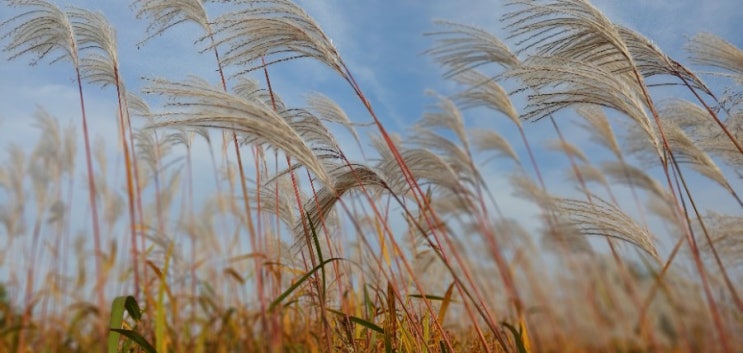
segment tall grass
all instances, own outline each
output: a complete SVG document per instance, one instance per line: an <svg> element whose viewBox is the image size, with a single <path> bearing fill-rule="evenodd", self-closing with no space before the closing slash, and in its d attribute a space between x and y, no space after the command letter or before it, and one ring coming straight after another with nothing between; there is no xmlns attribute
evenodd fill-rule
<svg viewBox="0 0 743 353"><path fill-rule="evenodd" d="M585 0L508 1L502 19L511 44L477 27L441 21L424 38L432 43L426 53L458 91L448 95L430 94L435 103L408 131L389 131L349 67L319 24L289 0L242 0L210 5L200 1L134 1L133 10L148 23L143 44L186 22L201 29L194 50L213 53L215 77L144 78L143 98L127 89L122 79L139 73L121 72L115 31L103 14L80 8L61 9L45 0L12 0L6 4L19 14L0 23L7 58L30 56L33 64L54 54L74 65L81 110L88 203L81 204L75 159L78 136L75 126L62 127L54 114L39 107L34 120L40 134L36 145L11 145L0 169L0 215L6 247L0 259L5 279L0 296L0 342L9 351L86 351L229 352L233 351L570 352L629 351L734 352L743 346L743 302L740 297L741 201L743 114L743 51L715 35L703 33L690 39L686 47L694 63L717 75L712 86L639 33L616 24ZM358 101L340 103L321 93L309 93L304 106L290 106L271 82L287 66L312 59L344 81ZM83 89L87 85L115 88L117 134L115 163L103 141L90 142ZM517 140L471 121L472 117L503 119L513 126ZM569 181L555 180L553 156L563 155ZM540 124L554 131L555 140L537 141L529 132ZM369 118L350 118L341 106L358 104ZM728 200L704 203L706 193L721 191ZM513 212L514 202L530 205L533 216ZM570 135L578 130L589 134L586 144ZM200 147L209 152L207 164L195 157ZM672 91L675 99L655 98ZM222 133L221 146L211 136Z"/></svg>

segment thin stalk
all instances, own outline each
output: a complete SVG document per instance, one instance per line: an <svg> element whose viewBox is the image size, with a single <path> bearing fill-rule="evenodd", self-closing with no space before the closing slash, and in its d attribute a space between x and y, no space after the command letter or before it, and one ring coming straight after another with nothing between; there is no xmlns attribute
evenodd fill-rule
<svg viewBox="0 0 743 353"><path fill-rule="evenodd" d="M93 228L94 254L94 259L97 276L95 290L97 298L97 305L101 312L105 312L106 305L104 293L102 273L102 263L101 238L98 214L97 200L96 198L97 194L94 177L86 113L82 85L82 80L79 66L75 65L75 69L77 81L83 131L87 173L88 177L89 200L91 211L91 220ZM102 338L106 335L106 330L104 318L102 316L98 322L98 328L102 343L106 341Z"/></svg>
<svg viewBox="0 0 743 353"><path fill-rule="evenodd" d="M693 235L689 219L685 218L686 237L692 250L692 255L697 271L700 275L704 289L706 298L712 314L717 333L720 335L720 340L723 346L724 351L730 352L729 344L716 303L711 295L711 291L704 266L700 257L700 253ZM645 98L648 107L652 114L661 136L664 148L671 159L674 168L682 179L682 172L671 149L661 124L659 114L657 112L647 89L636 66L632 65L632 70ZM667 161L660 156L661 160L666 176L669 188L673 191L673 186L670 179ZM676 205L676 213L680 212L678 198L675 192L671 192ZM689 198L693 197L689 194Z"/></svg>

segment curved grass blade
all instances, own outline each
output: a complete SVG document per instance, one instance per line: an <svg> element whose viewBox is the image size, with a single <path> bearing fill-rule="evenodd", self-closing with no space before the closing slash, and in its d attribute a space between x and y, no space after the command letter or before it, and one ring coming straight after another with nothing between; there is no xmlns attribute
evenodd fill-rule
<svg viewBox="0 0 743 353"><path fill-rule="evenodd" d="M135 298L132 296L119 296L114 299L112 303L109 325L110 332L109 332L107 344L107 353L118 353L118 345L121 334L115 330L122 329L123 325L123 317L125 310L129 315L130 317L136 321L141 320L142 313Z"/></svg>
<svg viewBox="0 0 743 353"><path fill-rule="evenodd" d="M381 327L371 322L358 317L346 314L340 311L328 308L327 310L333 313L342 317L348 318L351 322L355 323L379 333L384 334L384 329Z"/></svg>
<svg viewBox="0 0 743 353"><path fill-rule="evenodd" d="M324 261L319 264L314 268L305 274L295 283L270 303L268 311L272 311L287 297L295 290L300 286L310 277L316 272L322 268L327 264L334 261L343 260L343 258L331 258Z"/></svg>
<svg viewBox="0 0 743 353"><path fill-rule="evenodd" d="M117 329L111 328L110 330L126 337L138 345L147 353L157 353L154 347L141 335L135 331L123 329Z"/></svg>
<svg viewBox="0 0 743 353"><path fill-rule="evenodd" d="M522 330L517 330L514 326L504 321L504 322L500 323L509 330L513 336L519 353L527 353L529 352L526 347L523 339L523 335L521 331Z"/></svg>

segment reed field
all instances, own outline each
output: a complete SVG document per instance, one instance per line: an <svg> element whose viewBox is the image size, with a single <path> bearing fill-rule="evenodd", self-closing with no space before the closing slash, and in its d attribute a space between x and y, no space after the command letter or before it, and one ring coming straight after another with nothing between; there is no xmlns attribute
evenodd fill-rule
<svg viewBox="0 0 743 353"><path fill-rule="evenodd" d="M743 141L743 51L726 39L704 31L687 39L674 58L640 32L614 22L587 0L495 0L488 29L497 22L498 33L474 25L435 19L426 33L411 33L427 48L415 59L437 65L431 73L446 89L426 92L429 105L400 125L380 112L379 101L369 96L370 75L343 56L319 22L293 0L136 0L129 4L137 23L115 29L102 11L43 0L5 0L0 7L2 61L30 63L24 70L52 70L61 74L49 78L77 93L58 97L72 109L59 111L34 101L12 103L37 108L20 122L0 121L0 130L25 125L34 139L0 144L0 352L743 352ZM138 31L138 47L118 47L117 32ZM148 46L161 45L167 37L168 60L147 58ZM335 90L308 83L319 73L330 74ZM196 74L178 60L191 55L201 60ZM93 102L105 95L115 109L96 107ZM197 40L171 34L186 28Z"/></svg>

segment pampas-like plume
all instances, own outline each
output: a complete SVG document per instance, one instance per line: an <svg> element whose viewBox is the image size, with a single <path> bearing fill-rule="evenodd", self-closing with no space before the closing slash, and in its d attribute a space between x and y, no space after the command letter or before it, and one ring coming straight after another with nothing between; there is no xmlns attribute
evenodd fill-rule
<svg viewBox="0 0 743 353"><path fill-rule="evenodd" d="M586 120L587 124L578 124L591 134L591 140L600 145L602 145L609 149L617 158L621 158L622 154L618 141L606 116L600 107L589 105L577 107L577 113Z"/></svg>
<svg viewBox="0 0 743 353"><path fill-rule="evenodd" d="M733 78L738 82L743 82L743 51L725 40L709 33L700 33L691 38L686 47L687 50L691 53L693 62L702 65L706 65L716 67L731 72L726 75Z"/></svg>
<svg viewBox="0 0 743 353"><path fill-rule="evenodd" d="M425 34L436 38L437 45L424 53L430 55L443 66L447 68L446 77L452 77L486 64L497 63L507 67L519 65L518 59L501 40L486 31L476 27L444 21L434 22L444 28L440 31Z"/></svg>
<svg viewBox="0 0 743 353"><path fill-rule="evenodd" d="M499 154L512 159L518 164L521 164L518 156L510 144L509 141L493 130L471 130L469 133L475 149L481 151L495 151Z"/></svg>
<svg viewBox="0 0 743 353"><path fill-rule="evenodd" d="M360 139L352 121L341 107L334 101L325 95L318 93L312 93L307 98L307 102L310 109L322 120L339 124L346 128L352 135L362 151L361 144Z"/></svg>
<svg viewBox="0 0 743 353"><path fill-rule="evenodd" d="M344 194L362 186L367 189L388 189L387 182L382 175L373 169L359 164L346 164L328 168L328 172L335 184L324 186L317 191L316 195L305 202L304 209L307 214L302 217L309 217L314 227L319 230L324 220L332 210L334 206ZM298 239L305 239L305 230L309 230L305 227L304 222L299 222L294 228Z"/></svg>
<svg viewBox="0 0 743 353"><path fill-rule="evenodd" d="M692 168L701 174L716 182L731 193L743 207L743 203L738 197L736 193L727 180L727 179L717 165L708 154L698 147L692 139L677 125L664 119L663 128L666 133L669 143L673 149L675 155L678 162L690 164Z"/></svg>
<svg viewBox="0 0 743 353"><path fill-rule="evenodd" d="M518 45L521 51L535 50L538 56L558 56L572 60L590 63L596 66L608 65L614 71L621 66L632 67L631 55L618 30L612 22L586 0L547 0L543 1L513 0L508 3L514 10L502 16L511 32L511 37L522 38Z"/></svg>
<svg viewBox="0 0 743 353"><path fill-rule="evenodd" d="M68 12L81 52L89 50L99 50L100 52L93 51L81 57L81 66L83 70L83 77L89 82L103 86L120 84L119 90L124 91L123 83L118 72L119 65L115 30L101 13L78 8L71 8Z"/></svg>
<svg viewBox="0 0 743 353"><path fill-rule="evenodd" d="M429 94L438 97L437 111L430 111L425 113L419 122L415 126L416 130L427 130L432 131L438 128L442 128L450 130L455 133L458 138L464 145L466 150L468 147L468 138L465 130L463 117L457 106L449 99L429 92Z"/></svg>
<svg viewBox="0 0 743 353"><path fill-rule="evenodd" d="M456 170L447 160L428 149L424 148L406 148L401 150L401 155L415 177L419 180L424 180L431 184L439 186L449 190L460 192L463 196L467 193L460 182L460 177ZM395 161L390 155L380 163L379 168L386 177L388 181L390 189L398 195L404 195L409 189L404 177L400 172Z"/></svg>
<svg viewBox="0 0 743 353"><path fill-rule="evenodd" d="M343 154L335 138L318 117L314 115L309 111L304 109L287 109L278 113L302 138L315 152L315 156L319 159L336 159L341 158Z"/></svg>
<svg viewBox="0 0 743 353"><path fill-rule="evenodd" d="M561 151L567 155L571 156L580 160L585 163L588 163L588 158L578 146L567 141L563 140L550 140L547 145L548 148L557 151Z"/></svg>
<svg viewBox="0 0 743 353"><path fill-rule="evenodd" d="M17 26L6 33L0 38L4 39L8 38L12 41L3 50L11 53L10 60L26 55L32 55L31 65L35 65L48 56L58 51L63 52L51 60L51 64L64 59L72 60L73 65L78 66L78 57L77 46L69 19L63 11L53 4L42 0L13 0L7 2L13 6L24 6L32 9L0 23L0 29L17 22L22 22Z"/></svg>
<svg viewBox="0 0 743 353"><path fill-rule="evenodd" d="M242 77L235 80L237 81L232 89L233 92L247 100L252 101L259 101L269 106L275 105L277 111L282 111L286 109L286 106L280 96L274 92L273 94L266 89L261 88L255 79Z"/></svg>
<svg viewBox="0 0 743 353"><path fill-rule="evenodd" d="M711 234L714 234L713 242L715 243L715 248L729 261L731 265L738 265L743 264L743 237L743 217L739 216L721 214L710 212L704 219L705 224L709 229ZM708 244L702 249L711 250Z"/></svg>
<svg viewBox="0 0 743 353"><path fill-rule="evenodd" d="M710 90L699 77L679 63L666 55L650 40L637 32L625 27L617 26L620 35L630 52L635 63L635 66L644 77L650 77L662 75L668 75L676 77L684 81L694 88L699 89L708 95L712 95ZM678 82L667 82L670 84L681 84Z"/></svg>
<svg viewBox="0 0 743 353"><path fill-rule="evenodd" d="M217 128L236 131L244 134L255 142L267 144L286 153L308 169L324 184L332 187L334 183L323 167L315 153L287 121L269 106L259 101L250 101L212 86L200 79L192 78L183 82L172 82L155 78L145 92L165 95L173 99L167 105L174 110L158 115L168 120L153 124L152 127L176 126L196 126Z"/></svg>
<svg viewBox="0 0 743 353"><path fill-rule="evenodd" d="M134 0L133 5L136 9L136 16L139 20L144 17L149 19L149 24L147 28L148 37L143 42L163 33L170 28L184 22L192 22L200 26L205 32L209 33L209 21L204 6L204 1L200 0Z"/></svg>
<svg viewBox="0 0 743 353"><path fill-rule="evenodd" d="M0 188L6 192L6 201L0 203L0 222L4 225L7 236L22 236L26 231L25 224L23 215L25 211L26 197L24 185L25 176L27 168L26 157L24 149L15 144L11 144L8 148L8 152L10 159L6 164L0 167Z"/></svg>
<svg viewBox="0 0 743 353"><path fill-rule="evenodd" d="M246 5L243 9L227 13L217 18L214 24L214 42L210 44L207 50L223 45L227 47L223 59L224 64L246 67L235 74L235 76L262 67L261 58L267 58L269 64L305 57L313 58L321 62L348 79L339 55L335 47L319 26L305 11L289 0L238 0L234 3ZM208 35L201 40L210 39Z"/></svg>
<svg viewBox="0 0 743 353"><path fill-rule="evenodd" d="M614 161L603 162L602 167L603 171L616 183L631 186L636 186L653 194L666 202L672 202L672 196L669 191L664 188L660 183L651 177L642 170L631 165L625 163Z"/></svg>
<svg viewBox="0 0 743 353"><path fill-rule="evenodd" d="M585 235L596 235L623 240L634 245L660 261L655 245L653 235L645 228L639 225L619 208L603 200L595 195L592 195L592 202L563 198L556 198L554 202L556 211L566 218Z"/></svg>
<svg viewBox="0 0 743 353"><path fill-rule="evenodd" d="M506 115L517 126L521 125L518 114L511 101L507 93L494 79L474 70L466 70L452 77L454 80L468 86L466 90L456 95L454 98L459 105L464 109L482 106L498 111Z"/></svg>
<svg viewBox="0 0 743 353"><path fill-rule="evenodd" d="M590 164L581 164L576 166L578 172L583 181L587 182L591 182L591 181L599 183L607 187L609 184L603 172L599 169ZM578 175L575 170L571 170L567 173L569 177L576 180L578 182L582 181L578 177Z"/></svg>
<svg viewBox="0 0 743 353"><path fill-rule="evenodd" d="M674 100L665 105L661 111L663 117L672 121L687 133L694 140L695 146L711 154L724 160L730 165L736 168L743 168L743 155L726 135L720 134L716 124L710 118L708 111L696 104L683 100ZM738 140L742 142L740 126L735 125L741 120L739 116L733 115L727 122L728 128L734 135L738 136Z"/></svg>
<svg viewBox="0 0 743 353"><path fill-rule="evenodd" d="M296 225L297 221L298 209L291 180L285 173L277 177L273 177L270 181L265 183L260 189L260 199L263 206L260 210L276 214L282 222L290 226ZM255 195L250 199L257 203L258 197ZM300 195L300 198L306 199L305 195Z"/></svg>
<svg viewBox="0 0 743 353"><path fill-rule="evenodd" d="M655 147L657 154L661 155L658 138L645 111L645 105L641 89L635 81L624 80L616 75L597 66L586 63L555 57L531 57L522 64L508 72L508 76L516 77L522 80L525 87L536 92L529 96L529 102L522 117L537 120L548 116L559 110L573 106L581 106L587 104L601 106L617 110L632 119L645 133L647 138Z"/></svg>

